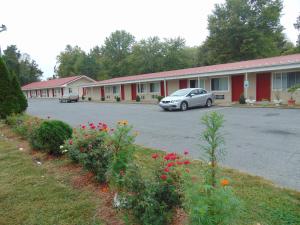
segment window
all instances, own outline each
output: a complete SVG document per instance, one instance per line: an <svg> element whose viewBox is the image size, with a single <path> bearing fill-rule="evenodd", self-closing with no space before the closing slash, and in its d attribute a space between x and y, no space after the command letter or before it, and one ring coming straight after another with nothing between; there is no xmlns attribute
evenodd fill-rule
<svg viewBox="0 0 300 225"><path fill-rule="evenodd" d="M105 89L105 93L110 94L111 90L112 89L108 86L106 86Z"/></svg>
<svg viewBox="0 0 300 225"><path fill-rule="evenodd" d="M224 77L222 78L212 78L211 81L211 90L214 91L228 91L228 77Z"/></svg>
<svg viewBox="0 0 300 225"><path fill-rule="evenodd" d="M201 91L200 89L200 94L207 94L207 91L202 89Z"/></svg>
<svg viewBox="0 0 300 225"><path fill-rule="evenodd" d="M146 84L138 84L137 87L137 92L140 93L145 93L146 91Z"/></svg>
<svg viewBox="0 0 300 225"><path fill-rule="evenodd" d="M119 94L119 86L113 86L113 94Z"/></svg>
<svg viewBox="0 0 300 225"><path fill-rule="evenodd" d="M200 93L198 89L194 90L193 90L189 93L195 95L199 95Z"/></svg>
<svg viewBox="0 0 300 225"><path fill-rule="evenodd" d="M285 90L297 84L300 84L300 71L296 71L298 72L278 72L273 74L272 79L273 86L273 90Z"/></svg>
<svg viewBox="0 0 300 225"><path fill-rule="evenodd" d="M159 89L160 87L159 83L150 83L150 93L159 93Z"/></svg>
<svg viewBox="0 0 300 225"><path fill-rule="evenodd" d="M72 93L72 88L70 88L68 89L69 93Z"/></svg>
<svg viewBox="0 0 300 225"><path fill-rule="evenodd" d="M190 86L190 88L197 88L198 86L198 80L189 80Z"/></svg>
<svg viewBox="0 0 300 225"><path fill-rule="evenodd" d="M189 87L192 88L204 88L204 81L205 83L204 79L199 79L199 87L198 84L198 78L197 80L195 79L191 80L189 80Z"/></svg>

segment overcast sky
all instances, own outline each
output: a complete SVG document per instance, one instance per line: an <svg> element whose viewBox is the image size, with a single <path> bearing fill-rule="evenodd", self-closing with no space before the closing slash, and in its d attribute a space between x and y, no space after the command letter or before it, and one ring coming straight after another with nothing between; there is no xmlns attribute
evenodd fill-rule
<svg viewBox="0 0 300 225"><path fill-rule="evenodd" d="M0 0L0 25L5 24L9 30L0 33L0 44L2 49L5 49L7 45L16 45L21 52L27 53L37 62L44 73L43 78L45 78L53 75L53 69L56 63L56 56L64 49L67 44L76 45L82 47L86 51L95 46L103 44L105 37L109 36L111 32L120 29L126 30L135 36L137 41L150 36L158 36L161 38L168 38L180 36L186 39L187 45L192 46L201 44L205 39L208 34L207 27L207 16L213 12L214 4L226 2L222 0L112 0L28 0L24 1L20 0ZM300 13L300 0L284 0L284 7L281 22L285 29L285 32L289 40L295 44L298 32L294 29L293 24Z"/></svg>

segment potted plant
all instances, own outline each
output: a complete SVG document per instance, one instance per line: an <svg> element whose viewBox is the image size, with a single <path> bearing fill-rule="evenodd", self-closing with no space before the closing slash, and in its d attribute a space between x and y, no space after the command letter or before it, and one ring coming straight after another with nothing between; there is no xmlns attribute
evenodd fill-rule
<svg viewBox="0 0 300 225"><path fill-rule="evenodd" d="M115 100L118 102L120 102L120 97L119 96L115 96Z"/></svg>
<svg viewBox="0 0 300 225"><path fill-rule="evenodd" d="M276 106L281 106L279 105L283 102L282 101L280 97L280 92L278 91L276 91L274 95L275 95L275 99L273 100Z"/></svg>
<svg viewBox="0 0 300 225"><path fill-rule="evenodd" d="M240 96L239 100L239 104L246 104L246 100L244 95L243 92Z"/></svg>
<svg viewBox="0 0 300 225"><path fill-rule="evenodd" d="M300 84L296 84L298 85L295 85L289 88L288 91L291 95L289 100L288 101L288 106L294 106L296 101L295 100L293 97L293 96L296 92L299 88L300 90Z"/></svg>
<svg viewBox="0 0 300 225"><path fill-rule="evenodd" d="M138 94L136 97L136 102L140 102L141 100L140 96Z"/></svg>

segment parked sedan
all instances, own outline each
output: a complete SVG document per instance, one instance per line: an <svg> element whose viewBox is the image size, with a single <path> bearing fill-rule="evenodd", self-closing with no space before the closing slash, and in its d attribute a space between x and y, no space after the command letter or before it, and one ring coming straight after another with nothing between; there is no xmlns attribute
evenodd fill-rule
<svg viewBox="0 0 300 225"><path fill-rule="evenodd" d="M181 89L176 91L169 96L168 96L164 98L160 101L159 106L165 110L168 110L179 109L183 111L187 110L188 108L200 106L204 106L211 107L215 98L214 93L210 93L205 90L201 88L188 88L186 89Z"/></svg>

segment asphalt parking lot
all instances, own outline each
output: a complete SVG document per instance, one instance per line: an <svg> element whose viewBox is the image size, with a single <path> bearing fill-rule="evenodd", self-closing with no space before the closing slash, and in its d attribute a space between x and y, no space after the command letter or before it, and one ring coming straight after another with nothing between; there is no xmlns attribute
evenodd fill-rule
<svg viewBox="0 0 300 225"><path fill-rule="evenodd" d="M124 119L134 126L134 130L139 132L136 142L144 146L163 149L168 151L181 152L185 149L189 150L192 156L196 158L200 156L200 142L199 138L203 127L200 122L200 118L206 113L210 111L217 111L223 114L226 121L223 130L225 136L226 144L225 148L227 155L222 164L229 167L237 169L244 172L264 177L283 187L288 187L300 191L300 110L293 109L243 108L218 107L206 108L199 108L182 112L178 111L174 112L165 112L155 105L99 103L88 102L70 103L58 103L58 100L29 100L28 114L35 115L44 118L48 116L65 121L74 126L89 122L105 122L112 127L119 120Z"/></svg>

